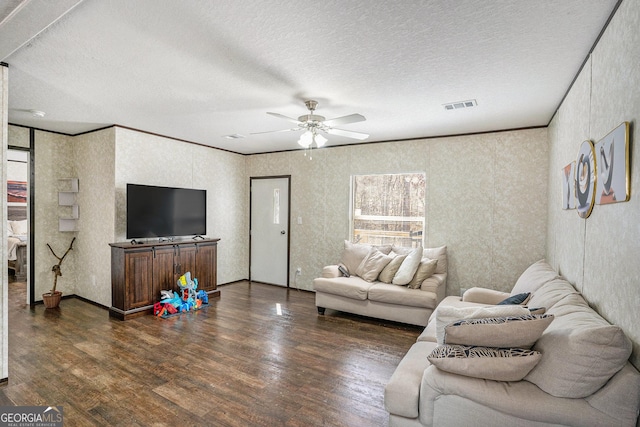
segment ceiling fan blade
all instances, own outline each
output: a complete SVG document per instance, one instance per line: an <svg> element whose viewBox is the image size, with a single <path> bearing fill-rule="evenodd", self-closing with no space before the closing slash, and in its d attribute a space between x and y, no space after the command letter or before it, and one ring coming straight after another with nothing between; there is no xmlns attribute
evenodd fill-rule
<svg viewBox="0 0 640 427"><path fill-rule="evenodd" d="M252 135L262 134L271 133L285 132L296 131L301 130L301 128L292 128L290 129L274 130L270 131L258 132L249 133Z"/></svg>
<svg viewBox="0 0 640 427"><path fill-rule="evenodd" d="M333 135L342 136L355 139L362 140L363 140L369 137L369 135L367 134L358 132L343 130L341 129L331 128L326 130L326 132Z"/></svg>
<svg viewBox="0 0 640 427"><path fill-rule="evenodd" d="M364 121L367 119L365 117L359 114L352 114L350 115L344 116L324 121L323 124L330 127L336 125L340 125L354 123Z"/></svg>
<svg viewBox="0 0 640 427"><path fill-rule="evenodd" d="M289 121L293 123L298 124L300 123L299 120L282 115L282 114L270 112L267 112L267 114Z"/></svg>

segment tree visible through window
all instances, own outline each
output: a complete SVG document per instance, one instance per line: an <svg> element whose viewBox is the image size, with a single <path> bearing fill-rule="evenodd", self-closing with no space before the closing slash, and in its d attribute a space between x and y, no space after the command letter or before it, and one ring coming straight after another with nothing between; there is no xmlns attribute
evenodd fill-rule
<svg viewBox="0 0 640 427"><path fill-rule="evenodd" d="M352 241L362 243L377 244L394 244L399 246L412 247L422 245L425 220L425 199L426 177L424 173L403 174L357 175L352 176Z"/></svg>

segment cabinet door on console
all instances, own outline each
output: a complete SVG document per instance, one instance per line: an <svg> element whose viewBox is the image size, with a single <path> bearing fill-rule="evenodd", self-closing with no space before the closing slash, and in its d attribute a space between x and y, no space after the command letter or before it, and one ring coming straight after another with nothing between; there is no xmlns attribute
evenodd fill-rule
<svg viewBox="0 0 640 427"><path fill-rule="evenodd" d="M192 273L191 274L191 278L198 278L198 282L200 282L200 278L197 274L196 269L196 246L183 244L183 245L176 246L177 250L177 254L175 262L176 266L175 271L175 281L177 282L180 276L188 272Z"/></svg>
<svg viewBox="0 0 640 427"><path fill-rule="evenodd" d="M208 291L217 290L217 244L197 244L196 265L196 271L199 284L199 288Z"/></svg>
<svg viewBox="0 0 640 427"><path fill-rule="evenodd" d="M126 296L125 309L132 309L148 305L153 304L155 298L153 294L153 256L151 251L142 251L140 252L130 252L125 255L125 269L126 273L125 282Z"/></svg>
<svg viewBox="0 0 640 427"><path fill-rule="evenodd" d="M175 248L172 246L167 246L163 247L154 247L153 274L153 283L154 301L160 301L160 290L172 290L177 291L178 289L176 282L177 279L174 280L174 258Z"/></svg>

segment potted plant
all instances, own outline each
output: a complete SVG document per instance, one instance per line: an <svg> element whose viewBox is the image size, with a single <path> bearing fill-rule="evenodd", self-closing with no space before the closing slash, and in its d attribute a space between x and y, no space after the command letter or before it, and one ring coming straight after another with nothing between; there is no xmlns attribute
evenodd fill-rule
<svg viewBox="0 0 640 427"><path fill-rule="evenodd" d="M73 244L76 238L74 237L71 242L68 248L62 257L57 256L49 244L46 245L50 250L53 255L58 259L58 263L52 266L52 271L54 274L54 278L53 287L49 292L42 295L44 304L46 308L53 308L58 307L62 296L62 292L56 290L58 276L62 276L61 269L61 265L63 261L67 255L73 248Z"/></svg>

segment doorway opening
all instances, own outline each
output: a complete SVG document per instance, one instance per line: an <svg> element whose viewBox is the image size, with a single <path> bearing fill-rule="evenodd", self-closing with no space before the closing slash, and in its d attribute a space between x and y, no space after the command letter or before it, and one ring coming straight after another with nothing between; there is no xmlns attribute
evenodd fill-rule
<svg viewBox="0 0 640 427"><path fill-rule="evenodd" d="M19 299L27 305L34 304L32 277L31 273L33 246L31 195L32 191L33 157L30 148L14 147L9 147L7 151L7 179L6 183L7 201L7 263L10 290L14 297L20 295ZM10 300L17 301L16 297Z"/></svg>

